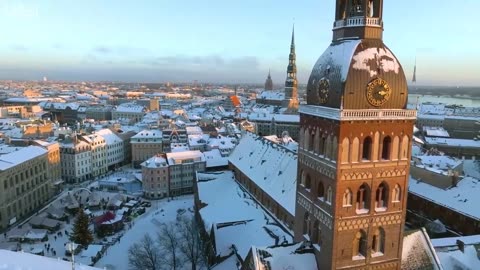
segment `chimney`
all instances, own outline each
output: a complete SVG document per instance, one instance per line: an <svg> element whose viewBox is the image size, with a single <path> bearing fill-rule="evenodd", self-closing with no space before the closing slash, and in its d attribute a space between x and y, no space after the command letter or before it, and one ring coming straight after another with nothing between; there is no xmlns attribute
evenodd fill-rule
<svg viewBox="0 0 480 270"><path fill-rule="evenodd" d="M457 238L456 243L460 251L463 253L465 252L465 243L462 241L458 239Z"/></svg>

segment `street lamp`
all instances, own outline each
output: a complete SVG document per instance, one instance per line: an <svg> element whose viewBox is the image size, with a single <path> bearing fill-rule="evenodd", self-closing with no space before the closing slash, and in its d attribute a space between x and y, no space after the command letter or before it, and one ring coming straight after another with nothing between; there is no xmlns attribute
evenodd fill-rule
<svg viewBox="0 0 480 270"><path fill-rule="evenodd" d="M69 251L71 255L72 269L73 270L75 270L75 266L74 257L75 245L77 245L73 242L69 243L68 242L66 247L68 251Z"/></svg>

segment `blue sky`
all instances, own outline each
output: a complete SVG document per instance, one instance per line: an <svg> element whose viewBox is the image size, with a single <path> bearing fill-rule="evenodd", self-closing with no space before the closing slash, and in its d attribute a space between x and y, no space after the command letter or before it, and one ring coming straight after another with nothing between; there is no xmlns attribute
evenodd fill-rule
<svg viewBox="0 0 480 270"><path fill-rule="evenodd" d="M305 83L315 62L330 43L334 11L334 0L246 0L236 1L214 0L81 0L0 0L0 20L2 39L0 46L0 79L40 79L44 76L59 80L185 81L240 82L263 82L270 68L275 84L281 84L285 79L292 25L295 21L297 58L300 83ZM410 79L416 55L418 64L418 83L430 85L480 85L480 53L477 48L480 35L480 30L476 29L480 1L476 0L386 0L384 6L385 42L398 57Z"/></svg>

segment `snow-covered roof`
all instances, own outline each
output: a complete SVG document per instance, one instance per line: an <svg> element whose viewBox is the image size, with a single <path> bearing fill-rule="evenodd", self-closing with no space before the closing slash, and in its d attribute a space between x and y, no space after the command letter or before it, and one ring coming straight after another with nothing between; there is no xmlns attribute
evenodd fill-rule
<svg viewBox="0 0 480 270"><path fill-rule="evenodd" d="M421 269L442 270L442 267L438 258L432 245L429 237L425 230L421 228L421 230L406 232L404 236L403 242L402 257L402 269L411 270Z"/></svg>
<svg viewBox="0 0 480 270"><path fill-rule="evenodd" d="M56 270L67 270L72 269L72 263L70 262L51 258L43 256L34 255L29 253L8 251L8 250L0 250L0 256L1 260L0 265L3 269L27 270L32 269L39 269L39 265L41 269ZM102 269L79 264L77 262L75 265L75 269L80 270L100 270Z"/></svg>
<svg viewBox="0 0 480 270"><path fill-rule="evenodd" d="M274 100L280 101L285 99L285 93L283 90L273 91L269 90L267 91L263 91L259 96L258 94L257 99Z"/></svg>
<svg viewBox="0 0 480 270"><path fill-rule="evenodd" d="M238 146L234 149L229 158L230 163L240 170L266 193L270 195L273 199L285 208L290 214L295 215L296 182L297 172L297 154L283 147L268 140L248 132L240 139Z"/></svg>
<svg viewBox="0 0 480 270"><path fill-rule="evenodd" d="M426 136L425 141L428 145L446 145L450 147L463 147L480 148L480 140L463 139L445 138L441 138L427 137Z"/></svg>
<svg viewBox="0 0 480 270"><path fill-rule="evenodd" d="M228 158L222 156L219 149L214 149L212 150L203 152L204 156L205 156L206 166L208 168L224 166L227 166L228 164Z"/></svg>
<svg viewBox="0 0 480 270"><path fill-rule="evenodd" d="M0 156L0 170L6 170L15 166L22 163L40 156L48 153L47 149L37 146L27 146L29 147L24 147L17 151L11 152L7 154Z"/></svg>
<svg viewBox="0 0 480 270"><path fill-rule="evenodd" d="M166 159L161 156L155 156L147 160L142 163L141 164L142 167L150 168L154 168L167 167L168 165Z"/></svg>
<svg viewBox="0 0 480 270"><path fill-rule="evenodd" d="M471 236L455 237L436 239L432 239L432 243L434 247L444 269L480 269L480 259L478 255L478 249L480 246L480 235L473 235ZM461 248L459 245L463 245L463 252Z"/></svg>
<svg viewBox="0 0 480 270"><path fill-rule="evenodd" d="M480 198L478 195L480 192L480 180L472 177L464 177L457 185L446 190L438 188L429 184L422 182L410 177L409 186L409 192L417 196L433 202L457 212L462 213L475 219L480 221Z"/></svg>
<svg viewBox="0 0 480 270"><path fill-rule="evenodd" d="M138 138L154 138L161 139L163 135L164 134L160 131L158 130L144 130L131 137L135 139Z"/></svg>
<svg viewBox="0 0 480 270"><path fill-rule="evenodd" d="M292 237L281 228L278 223L259 207L257 203L245 192L240 187L235 181L232 171L223 171L225 172L205 173L197 173L198 198L204 206L199 211L208 233L213 228L215 236L217 256L226 256L232 252L231 245L235 245L239 255L244 259L252 245L259 246L270 246L280 244L271 236L274 235L281 241L292 242Z"/></svg>
<svg viewBox="0 0 480 270"><path fill-rule="evenodd" d="M440 137L449 138L450 136L448 132L448 131L441 127L435 127L425 126L424 125L423 130L426 134L426 136L433 137Z"/></svg>
<svg viewBox="0 0 480 270"><path fill-rule="evenodd" d="M300 117L299 115L281 114L259 113L252 113L248 114L248 120L253 121L272 121L272 119L277 122L281 122L298 123L300 122Z"/></svg>
<svg viewBox="0 0 480 270"><path fill-rule="evenodd" d="M424 169L440 174L444 174L448 175L449 171L456 168L462 164L462 160L456 159L452 157L446 156L437 156L421 155L412 157L412 160L419 162L414 165L417 167L424 168Z"/></svg>
<svg viewBox="0 0 480 270"><path fill-rule="evenodd" d="M108 129L103 129L96 131L96 133L104 138L107 145L112 145L117 143L122 142L122 139L113 132L112 130Z"/></svg>
<svg viewBox="0 0 480 270"><path fill-rule="evenodd" d="M318 269L315 256L312 247L310 247L310 252L307 251L303 242L290 245L262 248L252 248L252 253L254 258L256 269L303 269L308 270Z"/></svg>
<svg viewBox="0 0 480 270"><path fill-rule="evenodd" d="M168 153L166 154L168 163L171 165L181 164L185 161L191 162L195 162L204 161L204 157L202 153L197 150L193 150L195 151L186 151L180 152Z"/></svg>
<svg viewBox="0 0 480 270"><path fill-rule="evenodd" d="M133 103L124 103L119 105L113 110L117 112L132 113L143 113L147 110L146 109L144 106Z"/></svg>

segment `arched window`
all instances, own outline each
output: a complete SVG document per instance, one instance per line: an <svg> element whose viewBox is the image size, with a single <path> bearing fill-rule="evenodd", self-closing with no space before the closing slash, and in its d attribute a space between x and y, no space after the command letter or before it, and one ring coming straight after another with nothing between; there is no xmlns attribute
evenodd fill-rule
<svg viewBox="0 0 480 270"><path fill-rule="evenodd" d="M317 154L319 154L319 150L320 136L320 130L321 129L317 128L315 133L314 144L314 149L313 151Z"/></svg>
<svg viewBox="0 0 480 270"><path fill-rule="evenodd" d="M367 240L366 233L362 230L356 233L353 243L353 250L352 254L354 258L354 259L363 258L366 256L367 244Z"/></svg>
<svg viewBox="0 0 480 270"><path fill-rule="evenodd" d="M372 241L372 255L375 256L380 256L384 254L385 252L385 231L380 227L375 230Z"/></svg>
<svg viewBox="0 0 480 270"><path fill-rule="evenodd" d="M332 203L333 191L331 186L329 186L327 190L327 203L331 204Z"/></svg>
<svg viewBox="0 0 480 270"><path fill-rule="evenodd" d="M408 136L405 135L402 140L400 156L400 159L404 160L408 158L409 146L409 140Z"/></svg>
<svg viewBox="0 0 480 270"><path fill-rule="evenodd" d="M324 191L325 193L324 188L324 186L322 182L320 180L318 185L317 192L317 197L323 200L324 196L325 196Z"/></svg>
<svg viewBox="0 0 480 270"><path fill-rule="evenodd" d="M351 190L348 188L345 192L343 196L343 205L344 207L348 207L352 206L352 195L353 195Z"/></svg>
<svg viewBox="0 0 480 270"><path fill-rule="evenodd" d="M309 174L307 174L306 177L306 181L305 188L310 190L311 188L311 179Z"/></svg>
<svg viewBox="0 0 480 270"><path fill-rule="evenodd" d="M387 207L388 195L388 187L386 183L384 182L380 184L376 191L376 208L381 209L385 208Z"/></svg>
<svg viewBox="0 0 480 270"><path fill-rule="evenodd" d="M303 226L303 234L305 235L309 235L309 226L310 220L309 213L307 212L305 212Z"/></svg>
<svg viewBox="0 0 480 270"><path fill-rule="evenodd" d="M322 135L321 134L319 149L319 153L317 154L321 155L325 155L326 143L326 138Z"/></svg>
<svg viewBox="0 0 480 270"><path fill-rule="evenodd" d="M313 228L311 242L314 243L319 243L320 229L319 225L319 221L317 220L315 220Z"/></svg>
<svg viewBox="0 0 480 270"><path fill-rule="evenodd" d="M362 159L365 160L371 160L372 142L372 141L371 137L366 137L364 140L363 144Z"/></svg>
<svg viewBox="0 0 480 270"><path fill-rule="evenodd" d="M390 160L391 158L391 138L388 136L383 139L382 150L382 159L385 160Z"/></svg>
<svg viewBox="0 0 480 270"><path fill-rule="evenodd" d="M309 134L309 129L307 128L305 128L304 134L303 139L304 137L303 148L306 150L308 150L310 137Z"/></svg>
<svg viewBox="0 0 480 270"><path fill-rule="evenodd" d="M344 138L342 142L341 149L341 155L340 160L341 158L341 163L349 163L349 151L350 143L348 138Z"/></svg>
<svg viewBox="0 0 480 270"><path fill-rule="evenodd" d="M392 201L395 202L400 202L401 200L401 189L399 185L397 184L396 184L392 192Z"/></svg>
<svg viewBox="0 0 480 270"><path fill-rule="evenodd" d="M352 141L350 154L351 156L350 158L352 163L358 162L359 156L359 144L360 146L359 139L356 137Z"/></svg>
<svg viewBox="0 0 480 270"><path fill-rule="evenodd" d="M333 136L332 145L332 151L331 158L333 162L336 162L337 161L338 151L338 140L336 136L334 138Z"/></svg>
<svg viewBox="0 0 480 270"><path fill-rule="evenodd" d="M332 157L332 138L329 134L326 140L325 153L325 157L329 159L333 158Z"/></svg>
<svg viewBox="0 0 480 270"><path fill-rule="evenodd" d="M302 171L301 174L301 182L300 182L302 186L306 186L306 178L305 171Z"/></svg>
<svg viewBox="0 0 480 270"><path fill-rule="evenodd" d="M370 202L370 190L367 184L363 184L358 190L357 192L356 205L357 213L361 214L364 213L368 213L369 206Z"/></svg>
<svg viewBox="0 0 480 270"><path fill-rule="evenodd" d="M309 146L308 150L313 152L315 149L314 150L315 140L315 134L312 130L312 133L310 135L310 139Z"/></svg>

